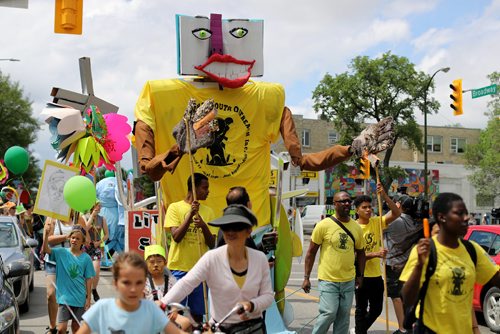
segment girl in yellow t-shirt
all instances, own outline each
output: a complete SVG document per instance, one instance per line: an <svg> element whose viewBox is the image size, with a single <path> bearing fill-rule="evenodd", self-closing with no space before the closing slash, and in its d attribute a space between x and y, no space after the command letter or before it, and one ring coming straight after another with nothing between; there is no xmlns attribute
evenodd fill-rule
<svg viewBox="0 0 500 334"><path fill-rule="evenodd" d="M491 261L489 257L480 246L472 242L477 258L475 266L470 254L460 239L467 232L469 215L463 199L459 195L452 193L442 193L435 199L432 209L434 219L439 226L439 232L432 239L436 249L437 259L435 272L430 278L424 301L423 319L419 319L415 333L473 333L472 317L471 312L474 283L500 286L500 276L495 265ZM400 280L405 282L402 292L404 302L407 307L414 305L419 296L419 291L425 279L431 245L430 239L421 239L413 249L400 277ZM419 318L419 307L415 314Z"/></svg>

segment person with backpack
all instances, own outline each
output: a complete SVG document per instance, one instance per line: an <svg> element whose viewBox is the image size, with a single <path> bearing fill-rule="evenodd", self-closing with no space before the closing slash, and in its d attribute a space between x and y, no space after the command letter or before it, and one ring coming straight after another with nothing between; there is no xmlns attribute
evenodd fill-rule
<svg viewBox="0 0 500 334"><path fill-rule="evenodd" d="M414 308L416 319L414 333L473 333L475 329L473 324L471 311L474 283L490 285L500 287L500 276L497 268L491 261L488 255L479 245L474 242L460 239L467 232L469 215L463 199L459 195L452 193L442 193L436 197L432 209L434 219L439 226L439 231L437 235L431 238L420 239L417 245L412 251L400 277L404 283L402 295L405 306Z"/></svg>
<svg viewBox="0 0 500 334"><path fill-rule="evenodd" d="M320 291L319 314L312 333L327 333L331 325L334 325L333 334L347 334L349 330L350 311L352 306L355 289L362 286L366 258L365 253L365 242L362 229L350 216L352 201L347 192L341 191L334 194L335 215L324 219L317 223L313 230L309 247L305 260L304 277L302 285L304 292L309 293L311 289L310 274L313 267L317 252L320 248L320 256L318 268L318 287ZM354 264L357 259L357 266Z"/></svg>
<svg viewBox="0 0 500 334"><path fill-rule="evenodd" d="M423 235L423 231L422 223L412 217L414 209L414 199L406 194L393 199L401 210L401 215L384 230L384 238L385 246L388 251L386 257L387 296L391 298L398 324L398 329L392 334L405 334L410 328L405 328L404 323L405 309L404 311L401 295L402 284L399 279L402 271L408 259L412 249Z"/></svg>

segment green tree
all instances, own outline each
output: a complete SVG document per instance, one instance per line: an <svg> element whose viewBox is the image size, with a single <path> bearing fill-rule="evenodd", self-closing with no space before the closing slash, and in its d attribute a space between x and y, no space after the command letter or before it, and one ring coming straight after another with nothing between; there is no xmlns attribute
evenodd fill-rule
<svg viewBox="0 0 500 334"><path fill-rule="evenodd" d="M23 96L23 91L18 82L12 82L8 76L4 75L0 71L0 114L2 119L0 123L0 131L1 135L0 146L0 158L4 156L6 150L12 146L16 145L28 149L29 145L36 141L36 133L40 128L40 124L32 115L32 103L27 97ZM29 190L38 187L41 171L38 165L37 159L30 154L30 164L28 169L22 176ZM14 175L10 175L9 183L16 179L21 179Z"/></svg>
<svg viewBox="0 0 500 334"><path fill-rule="evenodd" d="M385 117L392 116L395 122L395 129L396 141L403 138L412 149L416 149L422 152L423 146L422 133L414 118L415 109L424 111L424 97L426 88L429 83L430 76L422 72L416 71L415 66L405 57L400 57L387 52L379 58L371 59L366 56L359 56L353 59L349 67L349 71L333 76L327 73L313 92L314 110L319 113L322 119L331 121L339 132L341 144L350 144L352 140L362 129L366 121L379 121ZM385 152L383 160L381 175L386 188L390 185L393 179L406 173L400 168L389 168L389 163L392 153L392 148ZM439 103L428 95L427 102L428 113L435 113L439 108ZM433 91L434 87L431 82L428 90Z"/></svg>
<svg viewBox="0 0 500 334"><path fill-rule="evenodd" d="M480 134L479 142L468 146L465 153L466 163L466 167L472 170L473 174L468 177L477 190L480 197L493 199L500 195L500 94L497 93L488 104L488 112L485 113L489 118L487 126ZM500 72L494 72L488 76L492 84L500 85Z"/></svg>

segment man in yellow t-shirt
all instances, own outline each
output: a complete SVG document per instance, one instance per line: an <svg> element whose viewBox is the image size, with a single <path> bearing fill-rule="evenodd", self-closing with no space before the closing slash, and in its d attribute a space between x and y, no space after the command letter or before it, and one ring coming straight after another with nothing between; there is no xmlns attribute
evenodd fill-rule
<svg viewBox="0 0 500 334"><path fill-rule="evenodd" d="M361 227L349 216L352 200L347 192L339 192L334 195L335 217L327 218L319 222L314 228L305 261L305 273L302 287L306 293L310 292L311 284L309 279L318 249L321 248L318 269L318 288L320 292L319 314L312 333L326 333L334 322L334 333L347 333L349 326L350 311L354 295L355 285L361 286L365 264L365 243ZM358 266L361 276L356 278L355 257L357 258ZM337 219L338 223L331 219Z"/></svg>
<svg viewBox="0 0 500 334"><path fill-rule="evenodd" d="M382 242L381 231L383 230L401 214L400 208L391 200L384 190L382 184L377 183L377 191L388 205L390 211L382 217L378 216L372 217L372 197L365 195L358 196L354 201L354 204L358 218L357 222L363 231L363 236L366 246L365 245L366 260L363 283L362 287L357 289L355 295L356 300L355 323L355 334L366 334L368 330L382 312L383 304L384 285L381 273L381 264L380 259L385 257L388 250L382 247Z"/></svg>
<svg viewBox="0 0 500 334"><path fill-rule="evenodd" d="M202 204L198 201L203 201L208 197L209 191L209 185L208 178L202 174L194 173L194 189L193 191L191 177L189 177L187 182L188 192L184 200L170 204L167 210L164 227L171 230L172 240L169 250L168 259L168 267L177 280L181 280L208 249L214 247L215 243L216 228L208 226L206 223L216 218L211 208ZM203 290L202 284L196 288L192 292L183 303L189 306L193 315L197 321L201 321L202 317L205 312ZM194 191L196 195L196 200L194 200Z"/></svg>

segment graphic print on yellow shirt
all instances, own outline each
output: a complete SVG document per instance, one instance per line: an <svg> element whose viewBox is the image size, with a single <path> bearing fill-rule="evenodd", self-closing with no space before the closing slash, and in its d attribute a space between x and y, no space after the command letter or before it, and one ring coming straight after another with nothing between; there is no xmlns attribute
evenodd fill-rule
<svg viewBox="0 0 500 334"><path fill-rule="evenodd" d="M440 244L436 235L433 239L436 246L437 256L437 263L436 270L430 281L424 302L424 324L437 333L472 333L472 322L471 311L474 283L483 284L487 283L497 271L497 268L483 249L477 244L471 241L476 251L477 257L476 267L464 245L460 242L458 248L449 248ZM400 277L400 281L407 281L418 262L417 248L414 247ZM425 280L425 273L427 268L428 258L423 266L420 284L420 288ZM417 306L416 317L420 314Z"/></svg>
<svg viewBox="0 0 500 334"><path fill-rule="evenodd" d="M366 253L376 252L380 250L381 246L380 223L380 215L375 217L370 217L368 224L359 224L363 232L363 236L366 244L365 249ZM381 259L377 257L378 258L373 258L366 261L365 268L364 277L377 277L381 276ZM385 229L386 227L385 217L383 215L382 220L382 229Z"/></svg>
<svg viewBox="0 0 500 334"><path fill-rule="evenodd" d="M182 118L189 99L194 98L199 104L208 99L214 99L219 128L215 142L210 148L201 148L193 155L195 172L204 174L209 178L210 194L205 203L214 210L217 218L222 214L228 189L234 186L244 186L248 192L260 226L270 223L270 209L268 189L270 174L270 144L278 138L284 103L284 88L279 84L259 82L250 82L241 88L220 90L217 85L194 82L178 79L148 81L144 87L135 107L135 117L144 122L154 131L155 137L156 154L166 153L176 142L172 134L173 128ZM167 205L182 199L187 191L186 181L190 173L189 158L183 157L173 174L166 173L161 180L162 188Z"/></svg>
<svg viewBox="0 0 500 334"><path fill-rule="evenodd" d="M192 221L184 237L179 243L172 239L168 254L168 262L167 266L171 270L189 271L199 259L208 249L201 228L197 228ZM191 209L191 205L182 200L171 204L167 210L164 227L167 228L180 226L184 221ZM200 203L199 214L206 223L214 219L214 214L211 208ZM217 235L218 229L212 226L208 226L213 235Z"/></svg>
<svg viewBox="0 0 500 334"><path fill-rule="evenodd" d="M346 232L334 222L330 218L326 218L318 223L314 229L311 238L312 242L320 245L320 255L318 269L318 279L333 282L346 282L355 278L355 269L354 265L355 257L355 253L354 248L359 250L365 247L362 231L358 224L352 219L344 225L353 235L357 243L354 245L352 240Z"/></svg>

